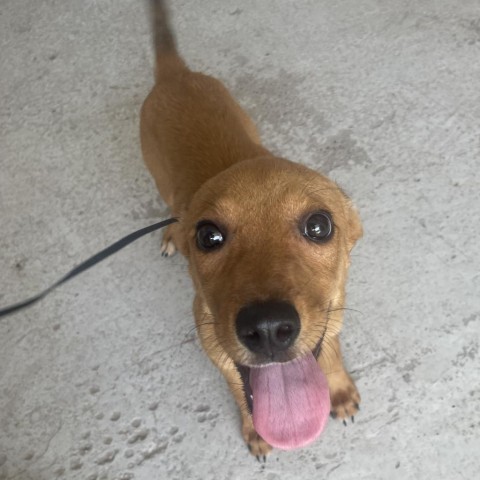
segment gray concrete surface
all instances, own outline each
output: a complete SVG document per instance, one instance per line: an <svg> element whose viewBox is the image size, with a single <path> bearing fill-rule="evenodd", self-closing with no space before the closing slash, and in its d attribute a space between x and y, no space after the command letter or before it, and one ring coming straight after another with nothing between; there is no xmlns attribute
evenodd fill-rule
<svg viewBox="0 0 480 480"><path fill-rule="evenodd" d="M365 236L354 252L347 304L356 311L347 313L343 335L346 359L364 399L354 426L331 421L322 437L310 448L294 452L274 452L264 467L248 456L240 437L238 412L223 380L199 348L191 316L192 289L183 258L161 259L159 252L160 234L151 235L64 287L36 307L0 321L0 478L9 480L96 479L328 479L469 480L477 477L480 466L479 268L480 198L480 4L479 0L329 1L177 0L172 11L181 49L192 66L222 78L259 124L266 144L274 151L329 173L354 197L364 220ZM137 112L153 81L150 36L142 2L134 0L0 0L0 222L0 304L8 304L42 288L72 266L124 234L165 216L165 208L140 160Z"/></svg>

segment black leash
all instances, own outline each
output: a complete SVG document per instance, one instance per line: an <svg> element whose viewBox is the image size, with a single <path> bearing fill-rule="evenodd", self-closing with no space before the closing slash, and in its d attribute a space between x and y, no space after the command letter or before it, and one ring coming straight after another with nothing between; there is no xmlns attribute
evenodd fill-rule
<svg viewBox="0 0 480 480"><path fill-rule="evenodd" d="M176 218L171 218L143 228L124 237L91 257L77 266L49 287L40 293L28 299L0 309L0 317L8 315L34 304L42 299L57 287L97 264L125 247L139 238L147 234L178 221Z"/></svg>

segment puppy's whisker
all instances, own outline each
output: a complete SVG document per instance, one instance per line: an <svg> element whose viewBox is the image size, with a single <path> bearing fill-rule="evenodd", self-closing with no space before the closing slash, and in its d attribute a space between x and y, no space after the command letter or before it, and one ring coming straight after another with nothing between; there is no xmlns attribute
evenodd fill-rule
<svg viewBox="0 0 480 480"><path fill-rule="evenodd" d="M327 371L330 371L332 365L334 365L338 363L339 357L337 350L334 345L333 345L328 342L326 342L320 354L321 355L323 360L326 362L328 369Z"/></svg>
<svg viewBox="0 0 480 480"><path fill-rule="evenodd" d="M194 326L194 328L199 328L203 326L210 325L214 325L217 323L212 321L213 322L206 322L196 323Z"/></svg>
<svg viewBox="0 0 480 480"><path fill-rule="evenodd" d="M347 307L337 307L339 308L331 309L330 312L341 311L346 311L358 313L362 315L364 315L363 312L359 311L359 310Z"/></svg>
<svg viewBox="0 0 480 480"><path fill-rule="evenodd" d="M214 322L204 322L202 323L193 325L188 331L188 335L192 333L193 331L201 329L201 327L209 325L213 325L216 323Z"/></svg>
<svg viewBox="0 0 480 480"><path fill-rule="evenodd" d="M325 374L328 376L334 374L340 373L344 370L340 369L339 370L329 371Z"/></svg>

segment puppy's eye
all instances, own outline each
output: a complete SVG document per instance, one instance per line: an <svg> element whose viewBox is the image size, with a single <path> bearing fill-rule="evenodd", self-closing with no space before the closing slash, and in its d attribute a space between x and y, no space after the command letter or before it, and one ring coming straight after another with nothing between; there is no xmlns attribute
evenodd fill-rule
<svg viewBox="0 0 480 480"><path fill-rule="evenodd" d="M224 235L216 225L212 223L202 223L197 226L197 230L196 237L197 245L201 250L208 251L221 247L225 240Z"/></svg>
<svg viewBox="0 0 480 480"><path fill-rule="evenodd" d="M327 212L318 212L309 216L304 222L302 227L302 231L303 235L312 240L316 242L326 242L332 237L333 233L333 223L330 214Z"/></svg>

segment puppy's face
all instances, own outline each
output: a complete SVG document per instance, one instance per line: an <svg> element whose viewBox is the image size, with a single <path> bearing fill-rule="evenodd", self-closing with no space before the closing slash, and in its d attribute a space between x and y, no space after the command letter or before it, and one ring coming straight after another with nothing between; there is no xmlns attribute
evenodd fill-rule
<svg viewBox="0 0 480 480"><path fill-rule="evenodd" d="M204 309L204 323L209 325L209 336L202 341L209 343L210 351L216 350L239 365L254 366L272 362L285 362L312 350L317 357L326 337L338 334L350 251L362 232L360 221L349 200L336 185L325 177L303 166L281 159L271 158L245 161L231 167L206 183L195 195L182 221L188 244L187 249L191 274ZM202 338L202 320L198 326Z"/></svg>

